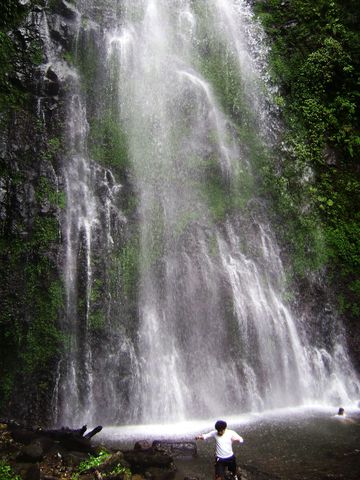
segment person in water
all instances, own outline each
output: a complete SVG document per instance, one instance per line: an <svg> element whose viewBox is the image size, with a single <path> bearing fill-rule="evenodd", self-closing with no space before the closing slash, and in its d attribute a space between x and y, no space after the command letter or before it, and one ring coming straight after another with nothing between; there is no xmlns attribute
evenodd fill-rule
<svg viewBox="0 0 360 480"><path fill-rule="evenodd" d="M224 479L226 467L232 473L235 480L238 480L237 473L236 459L233 452L232 443L234 442L242 443L244 442L243 438L234 431L227 428L227 423L222 420L218 420L215 424L215 430L208 433L197 436L195 440L206 440L210 438L214 438L216 443L215 464L215 479L218 480Z"/></svg>
<svg viewBox="0 0 360 480"><path fill-rule="evenodd" d="M344 408L340 407L338 410L338 413L333 417L342 421L342 423L347 424L357 424L358 422L352 418L349 418L345 412Z"/></svg>

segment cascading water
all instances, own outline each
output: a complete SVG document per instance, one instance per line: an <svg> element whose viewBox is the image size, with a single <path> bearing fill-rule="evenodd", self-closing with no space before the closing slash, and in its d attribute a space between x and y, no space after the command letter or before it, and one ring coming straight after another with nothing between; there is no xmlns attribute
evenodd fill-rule
<svg viewBox="0 0 360 480"><path fill-rule="evenodd" d="M60 421L75 424L80 421L135 422L165 422L190 418L202 418L316 401L327 402L349 401L359 393L359 385L348 358L339 327L331 339L314 339L305 327L305 318L296 318L284 300L284 271L264 207L256 197L256 168L251 152L251 141L256 138L258 144L270 144L275 134L267 97L262 93L266 71L262 44L255 41L260 28L253 19L248 3L243 0L124 0L102 12L107 25L93 24L97 45L103 57L102 72L97 79L97 89L102 100L95 104L93 116L101 118L108 102L125 137L134 193L137 199L137 238L139 266L136 298L138 302L136 333L124 324L122 316L129 298L124 293L124 263L120 264L119 280L111 291L103 289L105 310L101 338L90 328L97 274L108 287L114 267L108 259L123 245L122 227L126 219L118 210L120 188L111 174L92 161L87 151L88 123L85 101L75 84L69 99L69 156L65 169L67 208L64 224L66 246L65 275L67 292L66 331L69 335L69 349L61 367L57 400ZM92 2L79 2L81 11L91 19L96 9ZM98 181L107 187L105 197L100 195ZM224 88L219 81L224 75L229 80ZM109 220L116 210L117 227Z"/></svg>

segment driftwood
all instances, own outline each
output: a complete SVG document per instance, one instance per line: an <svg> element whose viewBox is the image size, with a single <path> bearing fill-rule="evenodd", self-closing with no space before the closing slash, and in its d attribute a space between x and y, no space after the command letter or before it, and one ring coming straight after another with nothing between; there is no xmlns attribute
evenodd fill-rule
<svg viewBox="0 0 360 480"><path fill-rule="evenodd" d="M52 444L57 444L69 451L76 451L88 453L94 453L94 450L91 444L91 438L102 430L102 426L98 426L86 434L87 426L85 425L78 429L63 428L57 429L44 429L37 427L27 427L12 421L4 421L7 425L13 439L17 442L28 445L38 442L48 450Z"/></svg>

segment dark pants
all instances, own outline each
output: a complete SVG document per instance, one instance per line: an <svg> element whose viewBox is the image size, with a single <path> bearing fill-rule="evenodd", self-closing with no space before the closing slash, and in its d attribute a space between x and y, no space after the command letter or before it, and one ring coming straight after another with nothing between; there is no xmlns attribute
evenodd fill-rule
<svg viewBox="0 0 360 480"><path fill-rule="evenodd" d="M224 478L226 467L227 467L230 472L234 475L236 474L236 459L234 455L233 456L226 458L222 458L216 457L215 464L215 473L216 477L219 477Z"/></svg>

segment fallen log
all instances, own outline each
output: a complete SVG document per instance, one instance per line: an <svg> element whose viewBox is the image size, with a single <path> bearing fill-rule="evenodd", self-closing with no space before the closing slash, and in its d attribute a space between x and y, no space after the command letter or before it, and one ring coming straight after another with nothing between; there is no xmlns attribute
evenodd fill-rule
<svg viewBox="0 0 360 480"><path fill-rule="evenodd" d="M37 427L29 427L20 425L14 421L4 422L6 423L13 439L17 442L27 445L32 444L37 441L44 441L44 439L49 439L54 443L58 444L62 447L69 451L76 451L88 453L96 453L91 444L91 438L102 430L102 426L98 426L85 435L88 426L84 425L78 429L72 429L65 427L58 429L44 429Z"/></svg>
<svg viewBox="0 0 360 480"><path fill-rule="evenodd" d="M87 425L85 425L79 429L75 429L63 428L55 430L40 430L38 435L44 436L53 440L58 443L67 450L72 451L76 451L88 453L95 453L95 452L91 444L91 438L95 435L102 430L102 426L98 426L89 432L88 434L84 435L87 429Z"/></svg>

